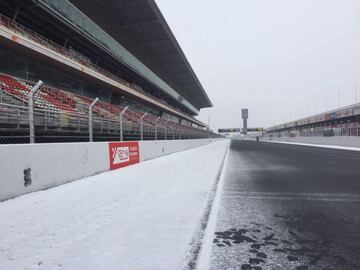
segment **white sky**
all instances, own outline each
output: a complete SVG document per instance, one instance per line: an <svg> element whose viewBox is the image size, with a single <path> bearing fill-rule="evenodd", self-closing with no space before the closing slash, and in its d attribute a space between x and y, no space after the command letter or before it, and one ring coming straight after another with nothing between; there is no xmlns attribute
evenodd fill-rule
<svg viewBox="0 0 360 270"><path fill-rule="evenodd" d="M357 82L357 95L360 102L360 0L225 0L221 1L209 0L183 0L179 1L163 0L155 0L214 105L212 109L203 109L198 118L207 124L209 113L213 130L222 127L241 127L241 107L249 108L249 127L267 127L297 118L324 111L327 103L327 110L338 107L338 93L340 88L340 106L355 103L355 82Z"/></svg>

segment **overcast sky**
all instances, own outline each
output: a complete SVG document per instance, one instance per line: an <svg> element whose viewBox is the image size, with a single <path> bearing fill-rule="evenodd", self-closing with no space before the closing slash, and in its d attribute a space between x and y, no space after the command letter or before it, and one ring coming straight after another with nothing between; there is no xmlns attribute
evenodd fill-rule
<svg viewBox="0 0 360 270"><path fill-rule="evenodd" d="M241 108L249 108L249 127L267 127L298 118L337 107L339 89L341 107L355 102L355 82L357 82L358 101L360 101L360 0L225 0L221 1L209 0L183 0L179 1L155 0L214 105L212 109L202 109L199 119L206 123L209 115L211 128L216 129L220 127L241 127Z"/></svg>

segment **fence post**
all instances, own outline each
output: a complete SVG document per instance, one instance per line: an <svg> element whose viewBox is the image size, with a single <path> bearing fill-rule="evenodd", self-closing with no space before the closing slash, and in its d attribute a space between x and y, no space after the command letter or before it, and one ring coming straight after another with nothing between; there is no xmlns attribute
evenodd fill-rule
<svg viewBox="0 0 360 270"><path fill-rule="evenodd" d="M21 117L20 119L21 113L20 115L20 111L18 108L17 113L17 127L19 130L20 126L20 121Z"/></svg>
<svg viewBox="0 0 360 270"><path fill-rule="evenodd" d="M167 140L167 123L171 120L167 120L164 124L165 134L165 140Z"/></svg>
<svg viewBox="0 0 360 270"><path fill-rule="evenodd" d="M89 126L89 141L92 142L93 142L93 131L92 114L92 110L95 105L99 100L98 98L95 98L91 104L89 106L89 124L88 122Z"/></svg>
<svg viewBox="0 0 360 270"><path fill-rule="evenodd" d="M48 120L48 112L44 111L44 119L45 117L44 125L44 129L47 130Z"/></svg>
<svg viewBox="0 0 360 270"><path fill-rule="evenodd" d="M30 141L31 144L35 143L35 139L34 122L34 96L38 90L39 90L43 83L40 79L36 84L31 90L28 94L28 104L29 122Z"/></svg>
<svg viewBox="0 0 360 270"><path fill-rule="evenodd" d="M123 117L125 113L128 109L129 108L128 106L126 107L121 111L119 116L120 118L120 141L123 141Z"/></svg>
<svg viewBox="0 0 360 270"><path fill-rule="evenodd" d="M154 126L155 124L155 141L157 141L157 124L161 117L160 115L155 121Z"/></svg>
<svg viewBox="0 0 360 270"><path fill-rule="evenodd" d="M140 121L140 131L141 141L143 141L143 124L144 120L143 122L144 117L148 114L146 113L145 113L141 116Z"/></svg>

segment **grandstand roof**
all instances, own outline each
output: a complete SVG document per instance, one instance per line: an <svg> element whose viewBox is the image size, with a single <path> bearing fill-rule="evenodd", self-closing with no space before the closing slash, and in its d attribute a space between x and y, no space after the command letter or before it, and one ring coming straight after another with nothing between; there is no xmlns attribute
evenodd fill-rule
<svg viewBox="0 0 360 270"><path fill-rule="evenodd" d="M153 0L94 0L90 1L72 0L53 1L49 0L1 0L0 5L1 13L38 33L63 47L72 48L100 67L124 79L132 85L137 86L154 96L164 100L169 104L190 115L197 115L200 108L212 106L211 102L201 85L165 20Z"/></svg>
<svg viewBox="0 0 360 270"><path fill-rule="evenodd" d="M153 0L99 0L93 1L69 0L86 15L89 17L142 62L150 68L180 94L198 109L213 106L195 73L159 9Z"/></svg>

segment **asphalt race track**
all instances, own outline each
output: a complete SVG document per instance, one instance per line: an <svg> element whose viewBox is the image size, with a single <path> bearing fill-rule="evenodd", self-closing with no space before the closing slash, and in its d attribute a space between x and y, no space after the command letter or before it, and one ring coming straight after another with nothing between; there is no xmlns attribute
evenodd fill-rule
<svg viewBox="0 0 360 270"><path fill-rule="evenodd" d="M333 269L360 269L360 152L263 142L243 141L232 141L230 149L228 163L216 228L211 261L211 269Z"/></svg>

